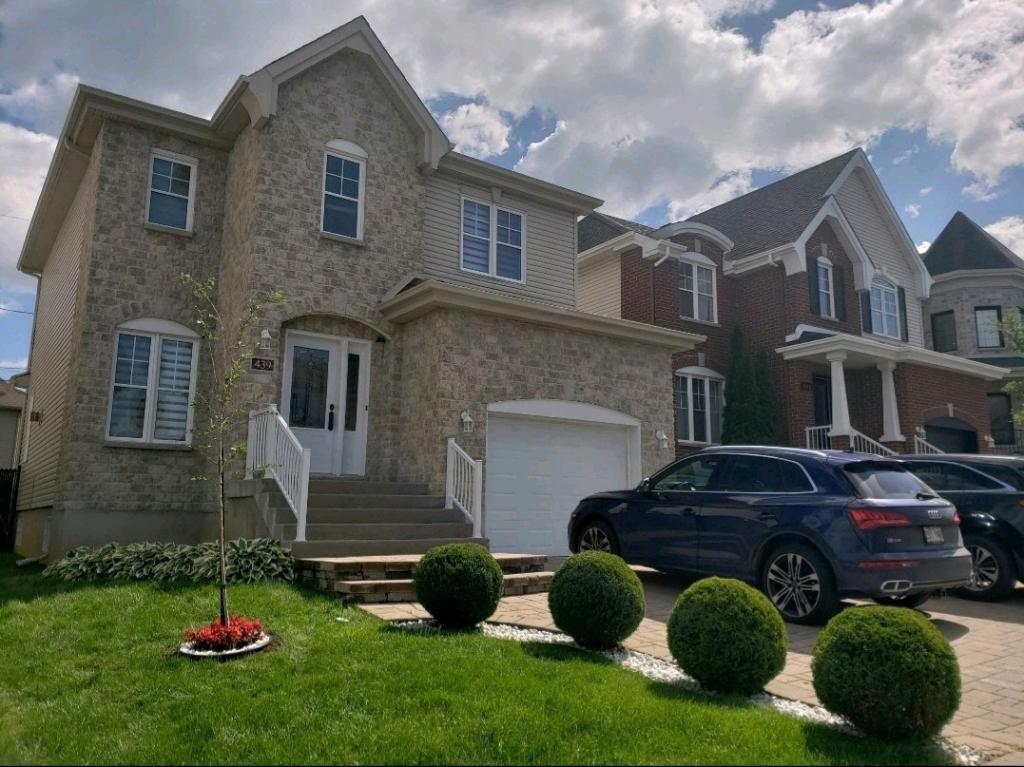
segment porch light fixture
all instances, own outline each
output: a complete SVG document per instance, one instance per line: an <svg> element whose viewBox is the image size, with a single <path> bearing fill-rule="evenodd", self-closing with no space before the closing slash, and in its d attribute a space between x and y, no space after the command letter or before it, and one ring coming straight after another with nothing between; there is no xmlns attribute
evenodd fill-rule
<svg viewBox="0 0 1024 767"><path fill-rule="evenodd" d="M667 449L669 446L669 438L664 430L657 431L655 436L659 443L660 449Z"/></svg>
<svg viewBox="0 0 1024 767"><path fill-rule="evenodd" d="M468 411L462 411L460 418L462 422L463 432L466 433L472 433L474 429L474 421Z"/></svg>
<svg viewBox="0 0 1024 767"><path fill-rule="evenodd" d="M272 352L276 350L276 342L271 331L271 330L264 328L260 333L260 339L258 345L258 349L262 352Z"/></svg>

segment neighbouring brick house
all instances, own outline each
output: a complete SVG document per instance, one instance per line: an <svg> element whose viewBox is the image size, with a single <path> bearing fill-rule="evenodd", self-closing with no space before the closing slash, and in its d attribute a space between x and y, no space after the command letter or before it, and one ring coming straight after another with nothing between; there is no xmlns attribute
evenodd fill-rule
<svg viewBox="0 0 1024 767"><path fill-rule="evenodd" d="M57 554L74 545L145 539L192 541L212 538L215 528L210 484L191 480L208 469L192 443L195 393L210 385L181 273L217 276L219 309L230 323L259 291L280 286L288 300L266 317L251 339L254 362L243 386L250 422L248 481L233 483L232 532L281 534L309 553L414 553L442 540L485 535L499 551L566 552L564 521L579 497L595 490L632 484L672 458L673 396L663 374L673 355L705 340L701 333L582 313L575 308L576 219L601 201L461 155L452 146L362 17L238 80L209 120L83 86L77 90L27 235L18 267L41 278L28 377L17 547L24 555Z"/></svg>
<svg viewBox="0 0 1024 767"><path fill-rule="evenodd" d="M1006 372L991 365L928 350L921 312L933 282L863 151L854 150L681 221L654 228L595 212L579 221L578 306L585 311L706 335L707 341L674 356L672 367L675 394L677 453L681 455L721 439L723 407L728 394L729 345L733 328L738 324L751 348L767 350L780 401L786 443L793 446L846 447L876 451L910 452L923 447L918 440L926 437L945 450L984 450L989 430L986 391Z"/></svg>
<svg viewBox="0 0 1024 767"><path fill-rule="evenodd" d="M999 323L1012 316L1020 317L1024 309L1024 261L959 210L932 243L924 256L924 262L934 282L924 308L926 317L925 333L928 346L933 349L1008 369L1008 380L1024 379L1024 354L1009 345L1009 341L1000 330ZM989 412L989 432L992 438L991 449L996 452L1024 453L1024 434L1014 426L1012 414L1021 409L1022 403L1003 390L1006 381L996 381L989 385L987 396Z"/></svg>

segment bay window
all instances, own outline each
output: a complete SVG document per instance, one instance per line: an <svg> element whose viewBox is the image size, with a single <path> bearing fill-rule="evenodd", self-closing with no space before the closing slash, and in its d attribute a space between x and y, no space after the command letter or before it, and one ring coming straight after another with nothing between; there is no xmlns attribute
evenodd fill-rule
<svg viewBox="0 0 1024 767"><path fill-rule="evenodd" d="M676 431L677 441L686 443L717 444L721 442L724 401L724 379L720 374L702 367L690 367L676 371L675 379Z"/></svg>

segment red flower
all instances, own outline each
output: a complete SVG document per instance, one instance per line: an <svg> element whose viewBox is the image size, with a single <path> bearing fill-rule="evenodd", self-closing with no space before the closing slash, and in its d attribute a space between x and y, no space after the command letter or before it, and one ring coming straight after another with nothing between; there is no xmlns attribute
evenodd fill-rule
<svg viewBox="0 0 1024 767"><path fill-rule="evenodd" d="M234 615L229 618L228 625L222 624L219 618L209 625L199 629L190 629L185 632L185 642L190 645L192 650L207 651L223 651L237 649L256 642L264 633L260 620L249 620L243 616Z"/></svg>

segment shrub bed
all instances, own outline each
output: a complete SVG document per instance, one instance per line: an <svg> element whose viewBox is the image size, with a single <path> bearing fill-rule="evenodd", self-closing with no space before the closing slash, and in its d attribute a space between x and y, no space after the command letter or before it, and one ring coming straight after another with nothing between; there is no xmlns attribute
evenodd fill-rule
<svg viewBox="0 0 1024 767"><path fill-rule="evenodd" d="M959 706L961 683L958 662L949 642L925 616L907 608L872 606L845 610L832 619L818 637L812 660L813 685L820 700L830 710L849 719L857 727L870 734L886 738L925 737L937 734Z"/></svg>
<svg viewBox="0 0 1024 767"><path fill-rule="evenodd" d="M679 597L670 617L667 628L669 649L683 670L707 689L721 692L749 695L760 690L784 668L787 646L787 636L781 616L768 599L754 588L737 580L712 577L694 583Z"/></svg>
<svg viewBox="0 0 1024 767"><path fill-rule="evenodd" d="M457 543L438 546L427 551L414 569L413 578L418 601L438 622L451 628L469 628L487 619L494 613L501 596L504 578L501 568L491 554L481 545L468 543Z"/></svg>
<svg viewBox="0 0 1024 767"><path fill-rule="evenodd" d="M222 652L239 649L251 645L264 637L264 631L260 620L251 620L239 615L229 616L228 625L224 625L219 618L207 626L197 629L190 629L185 632L184 639L190 650L204 652Z"/></svg>
<svg viewBox="0 0 1024 767"><path fill-rule="evenodd" d="M217 543L186 545L170 543L135 543L122 545L113 543L100 547L78 547L46 568L43 575L71 581L110 579L170 581L174 580L215 581L219 575L219 548ZM270 539L238 539L227 542L227 574L230 582L252 582L277 579L291 581L294 577L294 563L290 553L280 542Z"/></svg>
<svg viewBox="0 0 1024 767"><path fill-rule="evenodd" d="M639 625L645 613L645 600L642 583L638 577L620 557L605 552L587 551L568 558L553 577L548 596L549 608L556 626L582 646L597 649L613 647L633 633Z"/></svg>

